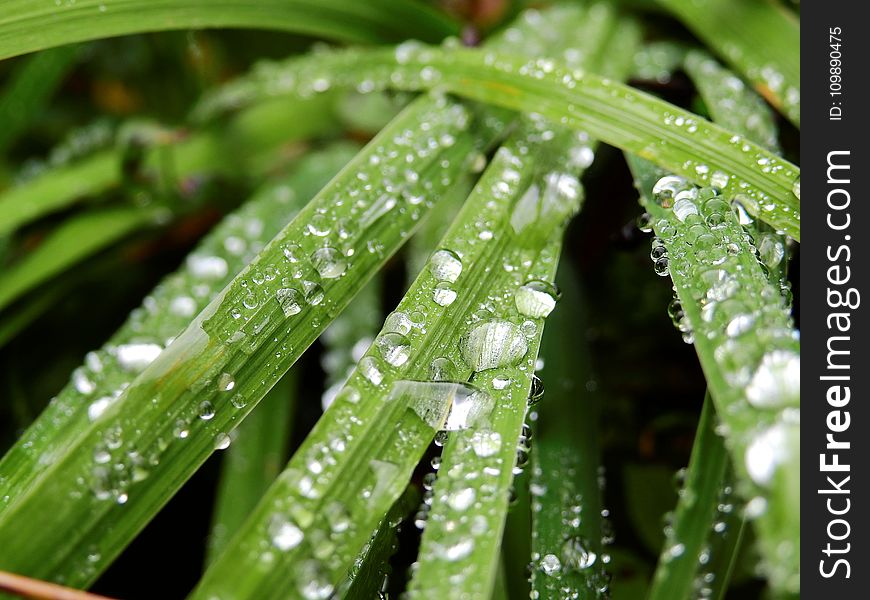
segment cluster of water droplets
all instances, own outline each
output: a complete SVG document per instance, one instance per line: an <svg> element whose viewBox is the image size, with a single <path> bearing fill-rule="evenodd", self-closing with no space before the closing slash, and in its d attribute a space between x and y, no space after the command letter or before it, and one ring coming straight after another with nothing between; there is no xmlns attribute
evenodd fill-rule
<svg viewBox="0 0 870 600"><path fill-rule="evenodd" d="M534 521L559 519L559 539L544 538L539 527L532 528L533 551L529 568L532 586L531 599L540 598L542 591L560 598L577 599L591 594L595 597L608 593L610 576L605 569L610 560L605 548L613 541L610 532L609 512L605 509L600 515L590 516L590 507L575 485L578 465L576 456L562 448L557 455L548 456L545 474L542 460L536 459L530 486L532 517ZM584 526L589 519L601 523L601 539L594 544L585 534ZM599 471L599 485L603 492L604 480L603 471Z"/></svg>
<svg viewBox="0 0 870 600"><path fill-rule="evenodd" d="M733 207L712 188L695 188L679 178L669 176L659 180L654 189L655 203L665 211L653 223L657 236L653 249L663 247L669 260L668 268L680 295L668 308L677 326L706 352L701 352L702 360L713 360L726 385L717 390L717 405L723 408L719 432L736 441L745 452L743 469L758 486L772 486L778 470L784 464L795 459L797 433L799 425L800 373L799 340L779 284L768 280L768 266L776 268L783 259L783 250L762 234L763 251L740 224L741 207L737 204Z"/></svg>

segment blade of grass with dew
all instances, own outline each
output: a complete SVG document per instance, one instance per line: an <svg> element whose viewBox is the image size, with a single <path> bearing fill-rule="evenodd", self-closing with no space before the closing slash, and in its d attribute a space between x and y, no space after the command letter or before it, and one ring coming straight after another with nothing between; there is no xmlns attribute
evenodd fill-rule
<svg viewBox="0 0 870 600"><path fill-rule="evenodd" d="M333 473L343 468L350 469L346 464L336 464L335 458L321 456L316 452L327 448L326 442L312 441L313 439L334 440L346 439L359 449L355 452L341 444L341 457L352 457L363 470L372 465L384 465L383 457L377 454L377 450L386 451L382 449L383 443L380 439L383 434L376 428L369 428L369 437L362 435L349 436L342 433L337 433L333 430L346 427L345 418L353 423L361 425L364 420L375 421L374 417L370 418L364 406L352 415L341 416L343 412L348 412L347 402L343 401L344 406L339 405L327 410L326 413L295 457L287 471L288 477L299 480L298 483L305 496L312 496L303 492L311 485L310 478L316 476L318 483L331 480L340 481L342 479ZM290 483L283 485L278 485L279 490L271 495L279 500L273 500L272 504L279 504L280 506L271 506L268 499L263 502L259 523L249 523L248 527L256 532L258 528L264 532L259 533L259 542L257 533L251 533L251 539L237 541L237 546L242 549L227 552L227 556L237 556L244 553L244 548L256 547L277 548L286 550L292 550L305 539L314 539L312 544L325 543L332 548L335 542L335 536L344 533L344 521L357 523L356 519L352 520L343 518L347 512L347 506L342 504L340 496L330 495L334 503L326 507L333 515L332 521L339 520L331 523L331 532L327 543L316 538L326 539L324 534L312 526L313 515L321 513L316 506L309 506L293 511L288 515L284 503L287 496L293 492L287 490ZM244 584L245 594L252 594L254 589L260 589L255 593L264 594L269 586L280 586L281 571L276 574L267 573L252 577L250 581ZM368 355L361 364L364 368L362 376L382 387L386 387L381 370L384 365L378 366L374 357ZM317 580L300 579L298 584L304 587L299 591L304 593L307 585L314 585L321 590L332 590L335 573L319 573L316 564L311 575L319 575ZM410 318L400 310L404 307L400 305L399 310L388 319L387 323L401 329L403 333L390 332L378 339L389 339L409 333L404 331ZM404 469L395 469L400 471L409 469L411 464L415 465L422 450L428 442L430 436L424 436L408 457L402 457L403 461L411 460ZM438 295L435 300L427 299L426 303L436 302L440 305L449 305L448 300L452 291L448 288L437 290ZM338 402L342 402L342 393L346 399L350 393L354 397L353 392L348 392L348 386L354 386L354 375L358 381L363 381L358 372L351 375L350 382L339 395ZM379 519L378 511L369 506L365 513L369 521ZM224 569L215 568L217 582L210 584L219 587L227 565ZM311 476L306 475L300 478L297 472L316 464L316 470L311 470ZM430 369L427 361L425 361L419 375L421 379L425 379ZM311 505L310 499L297 497L296 502L300 505ZM417 295L423 294L428 296L432 293L424 283L424 288L421 293L418 286ZM362 527L362 532L356 535L357 543L364 541L365 527ZM318 490L315 497L325 497L329 494L327 490ZM474 206L462 209L468 214L475 214ZM424 324L415 325L423 330L430 329L430 335L434 335L429 327ZM401 428L406 441L409 436L407 428ZM387 427L390 420L381 415L381 419ZM379 535L383 534L386 524L382 522ZM354 543L347 543L349 551L353 552ZM463 258L469 262L472 257L469 253ZM343 549L348 560L351 556L347 549ZM229 579L236 585L236 578L230 575ZM355 490L350 482L345 489ZM351 473L359 473L360 469L350 470ZM208 589L209 583L205 582L202 586ZM462 229L457 224L452 230ZM371 403L372 399L364 400L363 403ZM305 450L307 444L313 447L309 450ZM198 593L207 594L201 588ZM317 559L317 548L313 551ZM414 286L409 295L414 294ZM243 573L251 572L243 568ZM262 581L271 577L271 581ZM441 357L441 362L448 360ZM294 463L300 465L295 469ZM491 130L499 129L491 126ZM285 556L283 560L291 560ZM386 507L382 502L383 511ZM336 412L340 416L335 418ZM329 448L335 444L331 442ZM286 585L293 586L291 582ZM304 457L307 451L308 457ZM300 464L304 461L308 464ZM415 310L412 315L419 311Z"/></svg>
<svg viewBox="0 0 870 600"><path fill-rule="evenodd" d="M554 313L543 336L541 354L544 364L541 374L547 389L533 425L535 436L531 454L532 534L533 568L531 578L532 591L543 600L568 596L580 599L607 598L607 580L600 480L601 451L599 444L600 401L597 395L585 389L586 382L592 379L589 350L584 343L557 333L571 331L581 338L586 330L582 293L568 264L564 260L559 270L562 293L561 305Z"/></svg>
<svg viewBox="0 0 870 600"><path fill-rule="evenodd" d="M421 2L410 0L372 0L362 3L351 0L263 0L253 3L242 0L165 0L159 3L148 0L79 0L74 3L35 3L30 0L5 0L3 13L0 17L0 60L23 54L70 43L144 32L224 27L270 29L357 43L376 43L414 38L434 42L458 33L458 27L443 14Z"/></svg>
<svg viewBox="0 0 870 600"><path fill-rule="evenodd" d="M409 486L385 517L375 533L355 560L344 583L338 586L336 596L350 600L362 598L380 598L379 593L383 591L383 585L393 571L389 561L399 547L398 528L405 517L419 504L420 496L416 488Z"/></svg>
<svg viewBox="0 0 870 600"><path fill-rule="evenodd" d="M481 306L508 281L513 286L542 270L546 260L535 252L536 247L576 205L577 198L559 198L555 189L549 190L547 210L538 223L519 222L528 230L527 262L509 273L500 267L507 249L521 243L515 234L508 234L511 207L520 181L504 181L505 168L519 169L520 156L504 150L486 172L430 261L429 268L419 275L349 379L234 542L205 575L192 598L207 598L219 591L242 599L295 594L308 597L329 595L406 484L437 430L473 426L486 419L493 406L490 393L461 384L472 374L475 353L481 353L480 360L516 363L529 348L525 337L516 325L478 314ZM456 323L472 323L480 318L472 341L464 340Z"/></svg>
<svg viewBox="0 0 870 600"><path fill-rule="evenodd" d="M739 546L745 518L743 504L733 497L733 474L724 444L714 432L714 410L708 393L705 400L685 481L671 524L666 529L667 544L660 557L649 594L650 599L667 598L720 597L725 593L735 552ZM697 87L714 120L745 135L772 150L778 150L777 133L773 116L766 104L729 71L721 67L705 53L693 49L686 54L684 68ZM784 241L761 224L755 221L750 228L755 238L777 243L782 249ZM772 274L771 281L781 286L775 264L769 264ZM762 253L758 257L767 264ZM781 254L776 262L784 262Z"/></svg>
<svg viewBox="0 0 870 600"><path fill-rule="evenodd" d="M729 573L727 569L733 550L732 537L739 537L743 519L740 510L735 510L732 497L730 460L722 438L715 433L716 417L709 394L705 399L684 482L679 493L680 497L671 523L666 529L666 544L659 559L648 596L649 600L678 600L702 597L719 597L727 587Z"/></svg>
<svg viewBox="0 0 870 600"><path fill-rule="evenodd" d="M291 369L269 392L257 407L235 431L234 438L223 459L208 542L206 564L210 564L221 551L253 510L269 486L280 473L285 460L290 433L292 409L295 403L297 379L295 370Z"/></svg>
<svg viewBox="0 0 870 600"><path fill-rule="evenodd" d="M496 317L525 321L522 326L535 325L537 330L531 340L525 373L513 369L511 373L477 373L474 378L492 379L497 408L492 418L491 439L481 432L458 432L445 446L438 478L433 489L433 500L422 541L418 569L411 583L411 592L419 597L433 593L441 597L488 598L491 592L507 510L507 501L513 477L518 448L523 448L523 425L543 320L549 310L530 311L523 301L533 298L547 299L546 289L531 288L553 280L556 264L550 264L550 270L539 271L538 280L515 292L515 298L509 293L502 294L502 302L492 301ZM558 14L558 25L576 34L563 49L565 57L574 55L576 61L593 68L613 69L612 75L622 77L628 70L640 34L631 23L616 19L615 13L607 5L595 4L587 10ZM548 152L538 156L537 164L527 163L524 174L529 192L518 201L510 223L503 223L502 227L515 230L536 194L550 195L554 181L561 185L576 182L575 176L591 163L592 147L588 138L539 120L536 126L545 130L541 138L529 143L521 137L511 139L506 146L513 151L512 143L531 147L526 156L534 156L537 144L547 140ZM558 256L561 243L561 229L554 229L550 234L550 242L540 256ZM487 479L486 492L478 496L468 482L478 478ZM522 249L505 257L505 264L512 265L521 262ZM494 296L498 296L500 286L493 286ZM497 436L499 448L492 447Z"/></svg>
<svg viewBox="0 0 870 600"><path fill-rule="evenodd" d="M0 518L0 537L19 540L14 550L0 547L0 565L8 569L83 585L93 580L213 451L226 448L233 429L412 232L417 222L463 169L462 161L476 142L467 110L443 97L425 97L410 105L361 151L154 360L85 430L73 446L65 448L36 480L12 500ZM208 272L224 261L201 255L193 264ZM342 223L348 227L348 239L341 239L336 231Z"/></svg>
<svg viewBox="0 0 870 600"><path fill-rule="evenodd" d="M38 248L4 270L0 277L0 311L22 295L81 260L117 242L135 230L148 226L157 226L169 215L165 209L152 207L144 208L129 206L94 208L82 213L62 223L43 240Z"/></svg>
<svg viewBox="0 0 870 600"><path fill-rule="evenodd" d="M241 106L251 101L275 95L308 93L315 80L330 72L329 84L341 87L364 83L367 90L388 87L409 90L435 88L482 102L541 115L559 124L584 132L604 142L633 153L701 185L727 177L722 193L741 196L743 205L754 215L800 241L800 202L792 191L799 178L799 168L738 134L652 96L599 76L569 68L545 57L527 62L518 56L478 49L434 48L406 42L393 51L384 49L339 51L265 66L248 76L227 85L204 100L196 114L202 117L219 110Z"/></svg>
<svg viewBox="0 0 870 600"><path fill-rule="evenodd" d="M715 122L744 135L774 152L780 151L774 114L755 92L746 86L732 73L702 51L693 50L687 53L684 68L697 87ZM741 213L741 222L754 237L760 260L768 268L773 279L787 295L791 294L787 273L789 258L787 238L775 232L771 227L757 220L749 221L748 215Z"/></svg>
<svg viewBox="0 0 870 600"><path fill-rule="evenodd" d="M147 181L173 181L192 175L208 173L238 177L257 177L267 173L282 148L292 142L329 133L335 129L331 103L309 99L290 102L270 102L251 107L220 128L197 132L189 137L168 131L152 134L152 146L145 152L139 174ZM0 235L6 234L42 216L64 208L85 197L98 195L120 185L124 178L125 146L119 142L117 148L101 151L66 165L53 167L31 180L4 191L0 196Z"/></svg>
<svg viewBox="0 0 870 600"><path fill-rule="evenodd" d="M244 206L229 216L201 241L189 256L184 268L169 276L152 292L102 348L88 354L83 365L74 371L70 381L0 461L0 515L4 512L8 503L25 491L52 462L49 458L58 456L84 433L88 423L99 415L167 344L186 327L192 317L207 306L236 274L261 251L263 247L333 175L354 156L356 146L340 144L326 150L314 153L302 161L285 179L266 185Z"/></svg>
<svg viewBox="0 0 870 600"><path fill-rule="evenodd" d="M336 176L262 252L196 318L87 429L77 443L62 454L37 481L12 502L0 521L0 533L26 539L12 555L0 552L0 564L86 582L113 557L212 452L227 446L229 432L254 406L409 235L421 217L462 170L462 159L476 143L466 109L441 97L426 97L408 107ZM57 526L21 535L30 519L21 517L36 513L57 515ZM91 544L99 544L101 557L87 574L79 566ZM78 490L80 497L57 508L52 500L67 496L70 490ZM193 262L210 272L215 261L207 256ZM75 532L63 531L61 525L77 523ZM346 226L346 240L337 232ZM55 551L46 559L46 545Z"/></svg>
<svg viewBox="0 0 870 600"><path fill-rule="evenodd" d="M700 38L747 78L768 101L785 114L795 126L800 127L800 24L798 19L779 4L771 0L705 0L701 2L686 2L682 0L658 0Z"/></svg>
<svg viewBox="0 0 870 600"><path fill-rule="evenodd" d="M754 248L727 202L708 188L699 191L673 175L662 178L644 162L629 155L629 163L640 185L643 205L652 216L652 226L657 236L652 254L658 274L671 276L686 323L682 328L694 343L721 425L721 429L737 475L737 491L747 502L746 512L759 535L766 573L774 589L788 594L799 590L800 510L798 498L799 480L800 342L779 286L771 283L756 256Z"/></svg>
<svg viewBox="0 0 870 600"><path fill-rule="evenodd" d="M578 143L574 134L547 144L556 156L547 156L539 137L549 138L545 122L539 130L530 125L504 143L473 192L468 204L477 204L476 198L490 196L501 188L511 191L504 214L483 214L476 220L491 245L497 246L498 263L484 282L475 287L485 293L476 299L477 319L469 321L462 342L462 360L473 372L472 382L490 395L495 409L474 428L452 433L444 449L421 544L419 564L409 587L410 597L489 597L498 565L499 547L517 450L524 419L544 315L548 312L547 302L555 302L546 287L554 276L566 217L578 209L581 191L577 178L564 172L569 145ZM526 305L541 296L545 307Z"/></svg>
<svg viewBox="0 0 870 600"><path fill-rule="evenodd" d="M4 124L0 132L0 155L4 154L9 147L16 139L43 111L49 100L79 56L79 47L69 46L48 51L29 58L14 70L0 95L0 123Z"/></svg>

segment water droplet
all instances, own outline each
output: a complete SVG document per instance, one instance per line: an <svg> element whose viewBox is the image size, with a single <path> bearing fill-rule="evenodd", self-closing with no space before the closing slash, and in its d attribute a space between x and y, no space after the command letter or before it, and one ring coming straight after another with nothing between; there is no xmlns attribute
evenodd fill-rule
<svg viewBox="0 0 870 600"><path fill-rule="evenodd" d="M281 288L276 293L276 298L286 317L289 317L299 313L302 311L302 295L300 291L294 288Z"/></svg>
<svg viewBox="0 0 870 600"><path fill-rule="evenodd" d="M477 430L470 437L470 444L472 449L478 457L484 458L492 456L498 452L501 448L502 442L500 434L494 431Z"/></svg>
<svg viewBox="0 0 870 600"><path fill-rule="evenodd" d="M461 338L460 349L462 357L468 366L475 371L479 371L515 365L525 356L528 350L526 339L519 328L507 321L488 321L477 325Z"/></svg>
<svg viewBox="0 0 870 600"><path fill-rule="evenodd" d="M187 257L186 263L188 270L194 277L204 279L220 279L224 277L228 274L228 266L226 262L223 258L215 256L205 256L197 254L192 254Z"/></svg>
<svg viewBox="0 0 870 600"><path fill-rule="evenodd" d="M560 296L560 294L556 286L548 282L539 280L531 280L518 288L515 293L515 303L517 308L520 313L528 317L535 318L540 318L548 316L554 308Z"/></svg>
<svg viewBox="0 0 870 600"><path fill-rule="evenodd" d="M474 488L469 487L457 491L450 494L447 501L448 505L455 510L462 511L468 509L474 502L476 495Z"/></svg>
<svg viewBox="0 0 870 600"><path fill-rule="evenodd" d="M800 200L800 177L798 177L794 182L792 187L792 191L798 200Z"/></svg>
<svg viewBox="0 0 870 600"><path fill-rule="evenodd" d="M561 561L555 554L545 554L540 561L540 568L546 575L551 576L555 575L561 571Z"/></svg>
<svg viewBox="0 0 870 600"><path fill-rule="evenodd" d="M382 333L375 341L375 344L385 361L393 366L397 367L406 363L410 355L411 349L410 343L406 337L400 333L392 332Z"/></svg>
<svg viewBox="0 0 870 600"><path fill-rule="evenodd" d="M364 377L370 381L373 385L380 385L383 379L383 374L376 358L372 356L366 356L359 363L359 368Z"/></svg>
<svg viewBox="0 0 870 600"><path fill-rule="evenodd" d="M690 198L680 197L674 201L673 210L676 217L683 223L689 215L695 215L699 214L698 208Z"/></svg>
<svg viewBox="0 0 870 600"><path fill-rule="evenodd" d="M654 261L654 272L658 275L662 277L666 277L670 274L669 267L669 260L666 255Z"/></svg>
<svg viewBox="0 0 870 600"><path fill-rule="evenodd" d="M231 391L235 386L235 381L232 375L228 373L222 373L218 379L218 387L219 391L224 392Z"/></svg>
<svg viewBox="0 0 870 600"><path fill-rule="evenodd" d="M396 311L387 316L384 325L384 330L388 332L395 332L404 335L409 334L414 324L410 317L405 312Z"/></svg>
<svg viewBox="0 0 870 600"><path fill-rule="evenodd" d="M221 432L216 435L214 439L214 446L215 450L224 450L228 448L231 443L231 439L230 435Z"/></svg>
<svg viewBox="0 0 870 600"><path fill-rule="evenodd" d="M202 402L199 406L198 415L200 419L205 420L210 420L214 417L215 413L214 406L207 400Z"/></svg>
<svg viewBox="0 0 870 600"><path fill-rule="evenodd" d="M311 262L317 272L325 279L330 279L339 277L344 273L348 265L343 255L337 249L330 247L321 247L314 251L311 256Z"/></svg>
<svg viewBox="0 0 870 600"><path fill-rule="evenodd" d="M310 281L304 281L302 282L305 295L305 301L309 304L313 306L319 305L324 300L324 290L318 283Z"/></svg>
<svg viewBox="0 0 870 600"><path fill-rule="evenodd" d="M564 566L567 571L582 571L594 565L597 559L597 554L590 549L588 543L578 536L574 536L567 539L564 543L561 550L562 560Z"/></svg>
<svg viewBox="0 0 870 600"><path fill-rule="evenodd" d="M293 549L301 543L304 537L303 533L295 524L291 522L283 515L274 515L270 521L268 528L268 532L274 546L283 551L287 551Z"/></svg>
<svg viewBox="0 0 870 600"><path fill-rule="evenodd" d="M434 278L440 281L446 281L452 283L456 281L462 272L462 260L451 250L440 249L436 251L429 260L429 270Z"/></svg>
<svg viewBox="0 0 870 600"><path fill-rule="evenodd" d="M456 375L456 368L452 361L446 357L437 357L431 362L429 370L429 377L434 381L448 381L454 379Z"/></svg>
<svg viewBox="0 0 870 600"><path fill-rule="evenodd" d="M160 345L151 343L130 343L121 345L116 348L116 355L119 365L127 371L140 372L153 362L161 352L162 348Z"/></svg>
<svg viewBox="0 0 870 600"><path fill-rule="evenodd" d="M745 462L746 468L751 478L760 485L768 485L772 480L778 466L785 460L786 454L787 437L786 424L779 422L758 433L748 446L745 455Z"/></svg>
<svg viewBox="0 0 870 600"><path fill-rule="evenodd" d="M454 302L457 296L456 292L447 281L443 281L438 283L437 283L433 289L433 301L440 306L444 307L448 306Z"/></svg>
<svg viewBox="0 0 870 600"><path fill-rule="evenodd" d="M91 403L88 407L88 419L93 422L99 418L111 404L114 399L109 396L104 396Z"/></svg>

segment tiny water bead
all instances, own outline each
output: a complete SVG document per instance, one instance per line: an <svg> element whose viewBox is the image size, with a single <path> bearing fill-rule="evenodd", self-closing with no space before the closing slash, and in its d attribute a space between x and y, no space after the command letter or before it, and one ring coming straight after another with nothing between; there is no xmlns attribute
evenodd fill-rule
<svg viewBox="0 0 870 600"><path fill-rule="evenodd" d="M540 280L531 280L518 288L514 296L517 309L520 313L528 317L535 318L540 318L548 316L555 307L560 295L560 293L554 284Z"/></svg>
<svg viewBox="0 0 870 600"><path fill-rule="evenodd" d="M227 373L222 373L219 377L217 386L219 391L223 392L227 392L233 390L235 386L235 380L231 374Z"/></svg>
<svg viewBox="0 0 870 600"><path fill-rule="evenodd" d="M800 199L800 177L798 177L793 184L792 189L792 191L795 196L799 201Z"/></svg>

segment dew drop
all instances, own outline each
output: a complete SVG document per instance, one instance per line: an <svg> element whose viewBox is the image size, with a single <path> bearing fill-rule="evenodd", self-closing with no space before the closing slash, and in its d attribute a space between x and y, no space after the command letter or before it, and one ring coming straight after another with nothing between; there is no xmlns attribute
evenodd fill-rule
<svg viewBox="0 0 870 600"><path fill-rule="evenodd" d="M218 390L222 392L227 392L232 390L235 386L235 381L232 375L225 372L220 375L218 379Z"/></svg>
<svg viewBox="0 0 870 600"><path fill-rule="evenodd" d="M518 288L515 294L515 303L517 308L520 313L528 317L535 318L540 318L548 316L554 308L560 296L558 289L551 283L540 280L531 280Z"/></svg>
<svg viewBox="0 0 870 600"><path fill-rule="evenodd" d="M231 438L228 434L221 432L216 435L214 439L214 446L215 450L225 450L230 446L231 442Z"/></svg>
<svg viewBox="0 0 870 600"><path fill-rule="evenodd" d="M434 278L439 281L446 281L452 283L456 281L462 272L462 262L453 250L440 249L436 251L429 260L429 270Z"/></svg>
<svg viewBox="0 0 870 600"><path fill-rule="evenodd" d="M448 306L454 302L457 296L456 291L451 287L449 282L444 281L437 283L433 289L433 293L432 297L434 302L440 306L444 307Z"/></svg>
<svg viewBox="0 0 870 600"><path fill-rule="evenodd" d="M301 312L303 299L300 291L294 288L281 288L276 293L276 298L286 317L292 316Z"/></svg>
<svg viewBox="0 0 870 600"><path fill-rule="evenodd" d="M380 335L375 341L375 344L385 361L391 365L397 367L406 363L410 355L411 347L410 343L406 337L400 333L394 332L388 332Z"/></svg>
<svg viewBox="0 0 870 600"><path fill-rule="evenodd" d="M285 551L291 550L300 544L304 538L304 534L297 526L282 515L274 515L270 521L268 528L268 533L274 546L280 550Z"/></svg>
<svg viewBox="0 0 870 600"><path fill-rule="evenodd" d="M330 247L321 247L314 251L311 256L311 262L317 272L325 279L330 279L340 277L345 271L347 267L347 262L342 254L337 249Z"/></svg>
<svg viewBox="0 0 870 600"><path fill-rule="evenodd" d="M475 371L479 371L515 365L525 356L528 350L528 345L525 337L520 329L508 321L488 321L477 325L460 339L460 349L463 360Z"/></svg>

